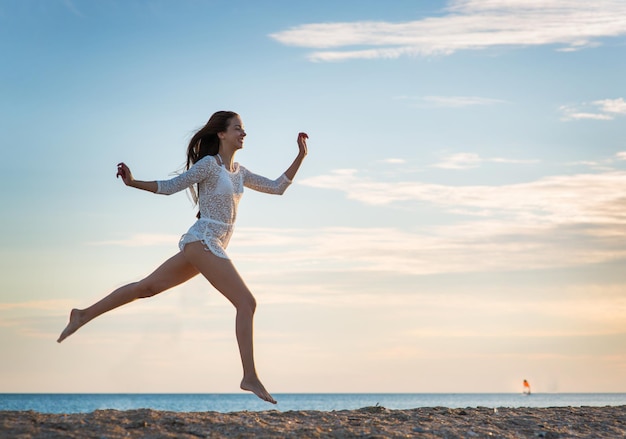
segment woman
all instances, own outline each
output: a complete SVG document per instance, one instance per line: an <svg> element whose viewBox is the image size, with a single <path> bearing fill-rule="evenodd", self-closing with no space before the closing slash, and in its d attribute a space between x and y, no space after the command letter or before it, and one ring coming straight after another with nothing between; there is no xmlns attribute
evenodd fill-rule
<svg viewBox="0 0 626 439"><path fill-rule="evenodd" d="M294 178L307 152L307 134L299 133L297 140L299 152L291 166L275 181L252 173L234 161L234 155L243 145L246 133L240 116L234 112L220 111L212 115L207 124L192 137L188 146L186 171L174 178L166 181L140 181L134 179L128 166L123 163L118 164L117 175L128 186L156 193L169 195L189 188L199 207L198 220L181 239L179 244L180 252L168 260L143 280L123 286L88 308L71 310L68 324L57 341L61 342L91 320L106 312L140 298L151 297L186 281L200 273L236 307L236 333L243 369L243 378L240 385L241 389L252 392L265 401L277 403L259 380L255 367L253 352L253 317L256 305L256 301L225 252L231 235L236 217L237 207L245 186L258 191L275 194L282 194Z"/></svg>

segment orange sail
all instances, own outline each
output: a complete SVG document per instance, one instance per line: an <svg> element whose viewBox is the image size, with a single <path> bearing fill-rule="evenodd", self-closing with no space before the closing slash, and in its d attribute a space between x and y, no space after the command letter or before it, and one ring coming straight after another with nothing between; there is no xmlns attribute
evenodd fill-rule
<svg viewBox="0 0 626 439"><path fill-rule="evenodd" d="M531 392L530 385L526 379L524 379L523 384L523 393L529 395Z"/></svg>

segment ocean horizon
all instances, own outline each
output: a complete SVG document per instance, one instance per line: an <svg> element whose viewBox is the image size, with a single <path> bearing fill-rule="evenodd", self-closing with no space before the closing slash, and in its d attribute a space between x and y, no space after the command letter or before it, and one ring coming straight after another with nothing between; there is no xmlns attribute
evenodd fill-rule
<svg viewBox="0 0 626 439"><path fill-rule="evenodd" d="M69 394L57 393L2 393L0 397L0 411L33 411L41 413L84 413L105 409L122 410L149 409L178 412L201 412L212 411L226 413L230 412L275 410L282 411L301 411L306 410L325 411L353 410L365 407L380 406L390 409L410 409L424 407L470 408L482 407L493 408L506 407L510 408L529 407L545 408L550 407L619 406L626 405L626 393L534 393L530 395L519 393L276 393L277 405L269 404L248 393L227 394L223 393L189 394L167 393L73 393Z"/></svg>

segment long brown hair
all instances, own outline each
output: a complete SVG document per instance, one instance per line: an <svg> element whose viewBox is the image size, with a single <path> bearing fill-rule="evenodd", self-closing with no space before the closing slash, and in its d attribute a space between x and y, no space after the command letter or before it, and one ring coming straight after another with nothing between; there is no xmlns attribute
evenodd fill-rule
<svg viewBox="0 0 626 439"><path fill-rule="evenodd" d="M187 150L187 155L186 170L199 160L208 155L216 155L219 151L219 142L218 133L222 132L227 130L230 119L239 115L231 111L218 111L211 116L206 125L194 134L189 143Z"/></svg>
<svg viewBox="0 0 626 439"><path fill-rule="evenodd" d="M214 156L218 154L220 141L217 133L226 131L228 127L230 120L239 114L231 111L218 111L213 114L203 128L197 131L190 140L187 150L187 156L186 169L188 169L199 160L209 155ZM195 203L197 203L198 190L190 187L191 195ZM200 218L200 213L199 211L196 218Z"/></svg>

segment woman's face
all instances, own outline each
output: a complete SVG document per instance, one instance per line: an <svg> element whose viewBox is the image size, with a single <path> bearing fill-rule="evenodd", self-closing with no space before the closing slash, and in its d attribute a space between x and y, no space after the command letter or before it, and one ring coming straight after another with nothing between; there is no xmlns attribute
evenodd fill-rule
<svg viewBox="0 0 626 439"><path fill-rule="evenodd" d="M241 118L238 116L233 116L229 121L227 129L219 134L219 136L222 146L226 148L230 148L234 151L243 148L244 140L246 133Z"/></svg>

